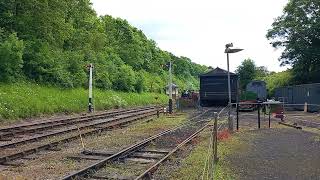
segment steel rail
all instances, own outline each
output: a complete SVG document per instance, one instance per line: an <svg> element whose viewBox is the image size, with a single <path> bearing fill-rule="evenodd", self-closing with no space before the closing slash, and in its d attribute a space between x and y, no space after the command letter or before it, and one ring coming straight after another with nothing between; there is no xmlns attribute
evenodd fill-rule
<svg viewBox="0 0 320 180"><path fill-rule="evenodd" d="M179 129L181 126L174 128L163 131L155 135L141 141L122 150L100 161L82 169L78 171L66 176L61 179L66 180L71 180L81 176L88 175L88 172L91 172L101 168L107 164L108 162L113 161L125 155L129 154L134 151L135 151L156 139L166 134L175 130Z"/></svg>
<svg viewBox="0 0 320 180"><path fill-rule="evenodd" d="M73 173L62 178L64 180L71 180L76 179L80 177L87 176L94 172L95 171L102 168L108 163L127 156L131 154L133 152L137 151L142 148L146 145L154 140L163 136L164 135L177 130L191 123L191 121L187 122L174 128L169 129L161 132L155 135L143 140L120 151L102 160L80 170ZM210 110L207 110L202 113L191 118L190 120L192 120L196 118L201 116L209 111ZM200 129L202 130L197 132L192 135L194 135L199 133L210 124L210 122ZM203 122L205 121L201 121L199 122Z"/></svg>
<svg viewBox="0 0 320 180"><path fill-rule="evenodd" d="M149 112L153 112L156 110L152 109L150 110L143 110L133 114L126 115L122 117L116 118L110 118L103 121L95 122L79 126L74 126L74 127L63 130L59 130L55 132L45 134L37 136L29 137L31 138L23 139L18 141L2 144L0 144L0 149L2 149L19 145L24 144L28 142L35 142L40 140L41 139L68 133L77 131L90 128L112 122L131 117L135 115L138 115L143 114Z"/></svg>
<svg viewBox="0 0 320 180"><path fill-rule="evenodd" d="M41 145L34 147L21 151L8 155L0 157L0 164L4 164L10 161L22 158L28 155L36 153L42 150L46 150L54 147L62 143L68 142L72 140L77 139L79 138L79 134L77 134L72 136L58 140ZM84 133L81 133L82 137L84 137L109 128L112 127L125 124L155 115L156 115L156 111L149 111L151 112L146 112L143 114L137 115L133 115L124 119L122 118L118 120L120 121L114 121L102 127L88 131Z"/></svg>
<svg viewBox="0 0 320 180"><path fill-rule="evenodd" d="M121 109L120 111L115 110L113 111L109 111L96 114L83 115L83 116L72 117L60 119L56 119L36 122L29 123L16 125L7 127L0 128L0 131L6 131L21 128L27 127L40 125L45 124L55 123L61 121L67 121L75 119L79 119L84 118L91 117L99 115L103 115L116 112L125 111L126 111L125 109ZM132 110L130 109L129 109L127 110Z"/></svg>
<svg viewBox="0 0 320 180"><path fill-rule="evenodd" d="M15 129L10 132L6 132L2 134L0 132L0 140L3 140L3 138L14 138L15 135L22 135L30 133L33 133L40 134L41 132L42 131L55 128L63 127L76 124L86 123L93 120L96 120L108 118L123 114L124 113L133 113L138 112L142 110L155 109L152 107L147 107L145 108L129 110L125 110L114 112L102 114L94 115L91 116L78 119L77 118L73 119L64 119L57 121L50 122L50 124L38 124L33 126L31 126L35 128L27 129ZM39 127L34 127L36 126L41 126Z"/></svg>
<svg viewBox="0 0 320 180"><path fill-rule="evenodd" d="M17 134L23 134L37 132L43 131L49 129L56 128L67 125L78 124L87 122L93 120L101 119L118 115L125 113L130 113L140 111L146 109L152 109L155 107L144 107L146 108L124 110L109 112L94 115L77 117L62 119L57 120L40 122L36 123L21 125L17 126L13 126L5 128L0 129L0 140L4 138L12 137ZM30 128L31 126L31 129L22 129L25 128ZM1 135L1 131L3 131L2 133Z"/></svg>
<svg viewBox="0 0 320 180"><path fill-rule="evenodd" d="M149 176L154 172L156 168L168 158L177 151L183 146L189 142L193 139L206 128L207 128L210 123L210 122L208 123L197 131L190 136L177 146L165 156L156 163L150 167L136 178L135 179L135 180L142 179L147 176Z"/></svg>

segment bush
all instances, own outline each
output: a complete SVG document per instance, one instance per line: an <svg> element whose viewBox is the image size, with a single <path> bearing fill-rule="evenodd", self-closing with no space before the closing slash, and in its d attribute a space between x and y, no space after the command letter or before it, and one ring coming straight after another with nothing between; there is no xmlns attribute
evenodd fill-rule
<svg viewBox="0 0 320 180"><path fill-rule="evenodd" d="M249 91L246 91L242 93L240 97L240 100L256 100L257 98L257 94L253 92Z"/></svg>
<svg viewBox="0 0 320 180"><path fill-rule="evenodd" d="M24 49L24 42L18 39L16 34L14 33L15 34L11 34L6 38L0 38L0 81L8 82L13 81L18 78L22 76L23 59L22 58L23 53ZM0 37L4 37L4 32L0 30Z"/></svg>
<svg viewBox="0 0 320 180"><path fill-rule="evenodd" d="M113 84L113 89L122 91L129 92L135 91L136 78L135 73L131 67L131 66L126 65L122 65L118 70L118 71L116 74L115 80Z"/></svg>

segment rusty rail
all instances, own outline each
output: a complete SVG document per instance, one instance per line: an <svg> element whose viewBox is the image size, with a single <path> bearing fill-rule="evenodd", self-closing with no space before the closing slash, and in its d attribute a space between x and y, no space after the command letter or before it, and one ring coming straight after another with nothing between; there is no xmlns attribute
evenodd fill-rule
<svg viewBox="0 0 320 180"><path fill-rule="evenodd" d="M49 149L58 145L62 143L68 142L72 140L77 139L79 138L79 134L77 134L69 137L58 140L52 142L37 146L14 153L4 156L0 157L0 164L5 164L9 161L15 160L40 151L43 150ZM112 121L110 121L106 123L105 122L103 126L85 132L81 134L83 136L82 137L90 135L113 127L116 126L127 124L135 121L155 115L157 114L156 110L147 110L149 111L145 111L138 113L140 114L133 114L126 117L116 118Z"/></svg>

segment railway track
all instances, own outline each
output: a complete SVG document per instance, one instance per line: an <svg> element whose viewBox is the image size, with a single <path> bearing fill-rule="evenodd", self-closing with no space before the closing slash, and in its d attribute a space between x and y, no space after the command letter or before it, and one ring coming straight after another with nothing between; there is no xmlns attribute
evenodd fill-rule
<svg viewBox="0 0 320 180"><path fill-rule="evenodd" d="M127 109L110 111L97 114L82 116L68 118L43 121L34 122L30 123L16 125L2 128L0 128L0 141L10 141L17 136L21 139L21 135L39 134L46 130L51 130L57 128L69 126L71 125L85 123L94 120L101 119L123 114L126 113L132 113L140 111L146 109L151 109L155 107L150 106L152 107L147 107L131 109L125 110Z"/></svg>
<svg viewBox="0 0 320 180"><path fill-rule="evenodd" d="M92 120L84 124L78 125L69 126L59 130L49 133L32 136L32 137L7 143L1 144L0 147L1 152L0 159L0 165L11 165L10 162L16 160L20 159L43 150L49 150L56 147L60 144L68 142L75 139L78 139L81 135L82 137L94 134L95 133L110 129L130 123L142 119L150 117L157 114L157 109L153 107L137 109L136 110L122 111L118 113L112 114L116 116L109 117L111 115L107 113L103 119L100 114L96 120L94 116L90 117ZM55 139L48 142L41 142L40 139L50 139L50 137L55 137ZM19 147L23 144L27 144L27 146L23 148ZM57 139L57 135L59 138L59 135L63 135L63 137Z"/></svg>
<svg viewBox="0 0 320 180"><path fill-rule="evenodd" d="M205 115L211 112L207 110L193 118L193 120L198 118L202 120L190 121L182 125L175 128L169 129L134 144L118 152L111 154L108 152L86 151L82 152L79 156L75 156L80 160L99 160L94 163L78 171L72 173L62 178L63 180L80 179L151 179L152 173L154 173L158 166L182 147L196 137L202 131L209 126L208 118L212 118L211 114L208 116ZM120 175L115 175L108 171L108 165L112 165L114 163L121 164L122 168L130 169L134 168L132 176L126 177Z"/></svg>

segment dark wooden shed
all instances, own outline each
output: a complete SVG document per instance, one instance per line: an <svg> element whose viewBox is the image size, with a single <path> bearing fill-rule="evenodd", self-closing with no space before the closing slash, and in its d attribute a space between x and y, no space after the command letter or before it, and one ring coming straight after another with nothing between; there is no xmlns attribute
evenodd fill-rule
<svg viewBox="0 0 320 180"><path fill-rule="evenodd" d="M202 106L222 105L226 105L228 102L229 97L228 94L228 72L225 70L218 67L217 68L210 71L204 74L200 75L200 102ZM231 96L232 102L237 102L238 100L238 94L239 80L238 75L235 74L230 72L231 90Z"/></svg>

